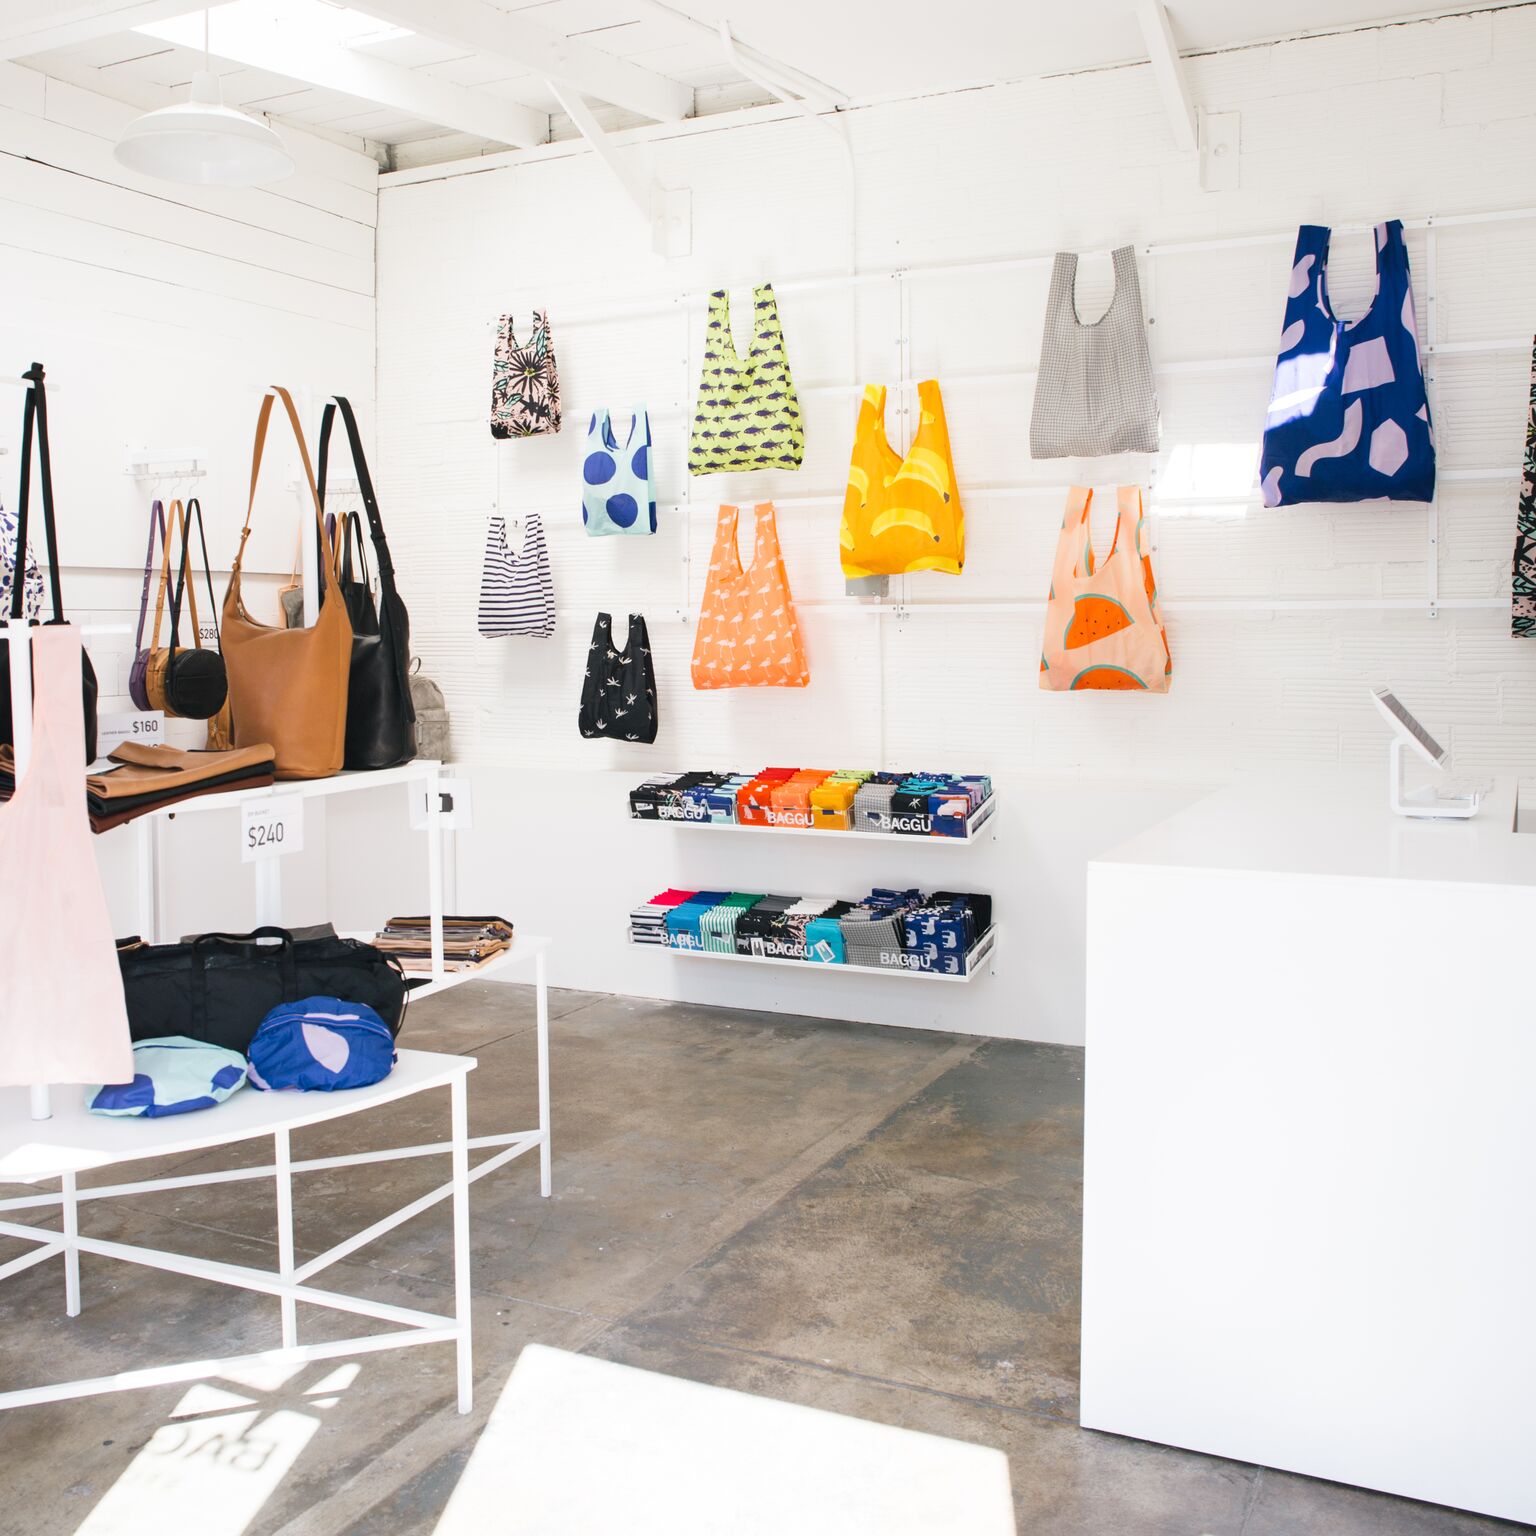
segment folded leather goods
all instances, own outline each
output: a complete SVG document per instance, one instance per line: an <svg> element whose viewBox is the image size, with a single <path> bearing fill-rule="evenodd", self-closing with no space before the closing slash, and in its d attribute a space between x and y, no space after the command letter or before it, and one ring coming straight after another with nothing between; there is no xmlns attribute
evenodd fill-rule
<svg viewBox="0 0 1536 1536"><path fill-rule="evenodd" d="M257 1028L272 1008L314 996L338 997L373 1008L394 1035L399 1031L406 1003L406 981L398 961L363 942L335 937L298 941L288 930L265 926L247 934L204 933L189 943L120 948L118 953L132 1038L138 1040L173 1034L246 1053Z"/></svg>
<svg viewBox="0 0 1536 1536"><path fill-rule="evenodd" d="M100 833L152 811L199 796L232 790L261 788L274 782L272 750L267 746L225 751L189 751L125 742L111 754L112 768L86 777L87 808L93 832ZM14 761L11 747L0 745L0 800L8 799L14 789Z"/></svg>
<svg viewBox="0 0 1536 1536"><path fill-rule="evenodd" d="M167 808L192 799L227 792L257 790L271 785L274 781L271 765L258 769L245 769L168 791L152 791L142 795L102 800L89 794L87 798L88 814L92 831L102 833L151 812Z"/></svg>
<svg viewBox="0 0 1536 1536"><path fill-rule="evenodd" d="M182 788L247 768L270 769L274 759L273 748L265 743L226 751L191 751L125 741L110 754L112 770L87 777L87 793L103 800L140 796L159 789Z"/></svg>
<svg viewBox="0 0 1536 1536"><path fill-rule="evenodd" d="M443 921L443 951L445 971L454 972L479 968L506 951L512 943L514 930L510 922L500 917L444 915ZM407 973L413 975L431 974L430 918L424 916L392 917L373 942L383 952L399 959Z"/></svg>

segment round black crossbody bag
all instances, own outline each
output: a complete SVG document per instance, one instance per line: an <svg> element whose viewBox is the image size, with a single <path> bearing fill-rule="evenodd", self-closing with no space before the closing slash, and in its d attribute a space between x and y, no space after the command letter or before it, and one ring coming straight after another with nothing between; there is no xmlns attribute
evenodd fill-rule
<svg viewBox="0 0 1536 1536"><path fill-rule="evenodd" d="M229 694L224 660L218 646L217 610L212 587L200 503L197 498L189 498L183 528L183 552L172 597L170 643L164 678L164 697L168 712L186 719L210 719L221 710ZM214 628L214 648L204 648L199 630L195 596L190 575L190 534L195 519L198 531ZM186 650L178 647L180 612L185 587L193 642Z"/></svg>

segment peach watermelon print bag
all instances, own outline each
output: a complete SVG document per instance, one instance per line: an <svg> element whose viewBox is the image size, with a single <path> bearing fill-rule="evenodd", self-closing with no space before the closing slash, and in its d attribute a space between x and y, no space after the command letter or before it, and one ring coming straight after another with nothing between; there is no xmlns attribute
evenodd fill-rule
<svg viewBox="0 0 1536 1536"><path fill-rule="evenodd" d="M1064 691L1101 690L1167 692L1171 677L1171 657L1158 611L1151 559L1142 550L1143 509L1141 488L1123 485L1117 491L1117 517L1111 550L1101 565L1096 564L1089 529L1093 490L1075 486L1069 491L1045 618L1040 677L1041 688Z"/></svg>

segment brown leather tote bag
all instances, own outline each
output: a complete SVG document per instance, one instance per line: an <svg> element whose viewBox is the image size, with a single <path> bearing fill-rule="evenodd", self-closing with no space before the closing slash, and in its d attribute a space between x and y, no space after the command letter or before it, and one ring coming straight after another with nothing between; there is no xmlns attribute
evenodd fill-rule
<svg viewBox="0 0 1536 1536"><path fill-rule="evenodd" d="M291 396L287 390L273 385L261 404L254 441L248 510L224 602L222 643L227 671L234 745L241 748L269 742L274 749L277 779L320 778L338 773L343 763L352 634L332 554L321 562L326 600L313 627L292 629L259 623L248 614L241 597L241 569L274 398L282 403L297 442L318 529L323 532L323 520L309 453Z"/></svg>

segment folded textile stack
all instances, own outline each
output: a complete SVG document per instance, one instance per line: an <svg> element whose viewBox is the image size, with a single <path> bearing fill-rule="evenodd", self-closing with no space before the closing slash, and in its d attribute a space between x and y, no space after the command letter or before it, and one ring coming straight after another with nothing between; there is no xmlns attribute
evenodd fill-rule
<svg viewBox="0 0 1536 1536"><path fill-rule="evenodd" d="M802 769L766 768L755 774L696 771L680 775L650 777L629 793L631 818L691 823L724 822L748 826L967 837L970 818L993 794L989 776L882 772L858 769Z"/></svg>
<svg viewBox="0 0 1536 1536"><path fill-rule="evenodd" d="M630 917L630 931L633 943L665 946L668 942L666 913L693 893L675 890L667 890L656 895L649 901L632 910Z"/></svg>
<svg viewBox="0 0 1536 1536"><path fill-rule="evenodd" d="M92 831L101 833L153 811L199 797L229 791L266 787L274 782L274 749L266 744L224 751L190 751L123 741L109 756L110 769L85 776L86 797ZM0 800L9 798L14 788L14 760L10 746L0 747Z"/></svg>
<svg viewBox="0 0 1536 1536"><path fill-rule="evenodd" d="M444 971L455 973L481 968L509 948L514 936L513 925L504 918L489 916L445 916L443 920ZM378 949L397 958L408 975L430 975L432 970L430 920L427 916L391 917L371 942Z"/></svg>
<svg viewBox="0 0 1536 1536"><path fill-rule="evenodd" d="M634 943L712 953L966 975L970 954L992 925L992 897L973 893L876 888L860 902L825 897L706 891L666 890L631 911L631 938Z"/></svg>

